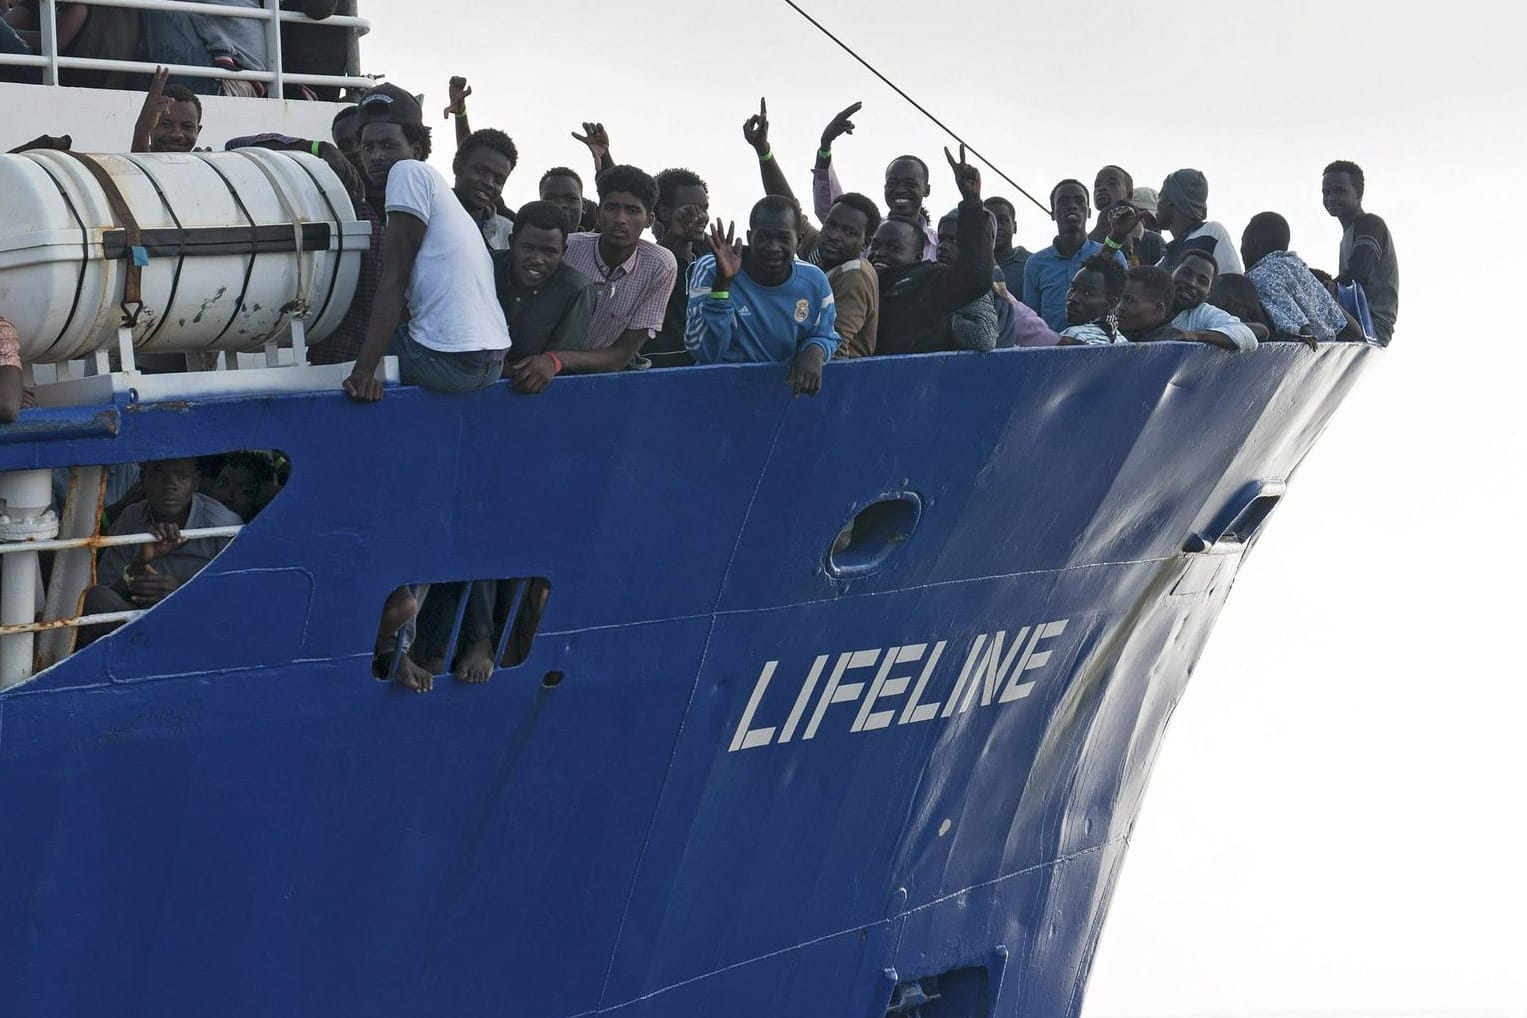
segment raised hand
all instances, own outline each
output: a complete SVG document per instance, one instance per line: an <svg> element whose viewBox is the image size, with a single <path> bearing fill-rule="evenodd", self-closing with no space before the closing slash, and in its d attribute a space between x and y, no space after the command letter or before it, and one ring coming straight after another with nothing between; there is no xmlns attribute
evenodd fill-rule
<svg viewBox="0 0 1527 1018"><path fill-rule="evenodd" d="M171 101L162 94L169 75L169 70L162 66L156 68L147 94L135 126L134 135L135 145L140 139L146 143L161 116L169 112ZM136 151L147 150L134 147Z"/></svg>
<svg viewBox="0 0 1527 1018"><path fill-rule="evenodd" d="M180 533L178 525L171 523L162 523L156 522L150 526L149 531L156 538L156 542L139 545L138 559L140 564L146 566L150 562L168 555L186 544L188 539Z"/></svg>
<svg viewBox="0 0 1527 1018"><path fill-rule="evenodd" d="M670 235L698 240L703 235L707 224L708 211L698 205L687 205L675 208L669 229L665 236Z"/></svg>
<svg viewBox="0 0 1527 1018"><path fill-rule="evenodd" d="M967 162L965 146L960 144L958 162L947 146L944 150L951 169L954 173L956 184L963 202L981 202L981 182L979 170Z"/></svg>
<svg viewBox="0 0 1527 1018"><path fill-rule="evenodd" d="M1110 218L1110 237L1116 243L1122 245L1128 240L1137 226L1141 223L1142 213L1136 208L1126 203L1115 206Z"/></svg>
<svg viewBox="0 0 1527 1018"><path fill-rule="evenodd" d="M854 125L851 118L862 108L862 102L856 102L839 112L825 128L821 137L821 146L824 150L830 148L834 140L842 135L853 133Z"/></svg>
<svg viewBox="0 0 1527 1018"><path fill-rule="evenodd" d="M736 277L742 267L743 240L735 235L735 224L728 224L723 232L722 221L718 218L712 226L707 238L710 248L716 259L717 271L713 287L718 283L725 283Z"/></svg>
<svg viewBox="0 0 1527 1018"><path fill-rule="evenodd" d="M449 79L448 90L449 105L444 109L444 116L448 121L452 115L461 115L465 113L465 101L472 93L472 89L467 83L466 79L461 76L453 76Z"/></svg>
<svg viewBox="0 0 1527 1018"><path fill-rule="evenodd" d="M745 139L755 150L761 159L770 151L769 134L769 126L767 117L766 100L761 98L758 114L749 117L743 126L743 132Z"/></svg>
<svg viewBox="0 0 1527 1018"><path fill-rule="evenodd" d="M572 132L572 137L587 147L596 161L601 161L608 155L610 144L608 134L603 124L596 122L582 122L583 134Z"/></svg>

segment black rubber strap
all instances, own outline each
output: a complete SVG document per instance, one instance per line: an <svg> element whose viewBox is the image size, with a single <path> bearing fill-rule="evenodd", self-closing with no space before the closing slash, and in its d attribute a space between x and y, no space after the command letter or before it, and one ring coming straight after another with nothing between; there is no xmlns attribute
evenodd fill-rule
<svg viewBox="0 0 1527 1018"><path fill-rule="evenodd" d="M105 195L114 219L122 226L126 241L127 271L121 308L124 314L124 325L129 328L135 327L143 306L141 296L142 261L146 261L147 253L142 246L142 233L136 218L112 176L101 164L91 157L71 150L64 153L81 163L97 181Z"/></svg>

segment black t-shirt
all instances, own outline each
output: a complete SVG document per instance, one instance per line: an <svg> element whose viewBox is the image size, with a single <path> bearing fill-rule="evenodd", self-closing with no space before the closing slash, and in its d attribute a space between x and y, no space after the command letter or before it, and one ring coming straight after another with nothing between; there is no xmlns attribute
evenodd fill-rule
<svg viewBox="0 0 1527 1018"><path fill-rule="evenodd" d="M569 264L563 263L541 287L532 291L516 287L512 281L509 251L499 251L492 254L497 296L509 327L512 346L506 359L507 364L548 350L575 349L586 339L588 318L592 303L589 280Z"/></svg>

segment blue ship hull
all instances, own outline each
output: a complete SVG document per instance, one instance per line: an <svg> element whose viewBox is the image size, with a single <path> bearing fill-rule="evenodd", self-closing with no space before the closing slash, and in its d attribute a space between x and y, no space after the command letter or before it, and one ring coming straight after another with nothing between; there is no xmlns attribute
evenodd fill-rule
<svg viewBox="0 0 1527 1018"><path fill-rule="evenodd" d="M558 380L542 397L390 390L379 407L356 406L334 392L36 411L0 435L0 470L279 447L294 463L289 486L200 576L144 617L0 697L0 1015L367 1015L878 1018L926 990L925 1018L1074 1016L1157 743L1260 522L1356 377L1371 347L1273 344L1247 357L1184 344L885 358L828 366L820 399L792 399L777 366L706 368ZM379 607L402 582L546 576L552 591L528 660L475 687L442 680L427 697L368 677ZM879 571L827 568L833 539L860 508L894 494L919 514L909 538L885 544Z"/></svg>

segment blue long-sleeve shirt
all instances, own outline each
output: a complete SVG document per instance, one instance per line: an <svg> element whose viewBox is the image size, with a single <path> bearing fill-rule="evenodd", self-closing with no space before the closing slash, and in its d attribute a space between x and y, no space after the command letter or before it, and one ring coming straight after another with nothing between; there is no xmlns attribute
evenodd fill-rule
<svg viewBox="0 0 1527 1018"><path fill-rule="evenodd" d="M1071 280L1086 259L1105 250L1101 243L1088 239L1069 259L1060 255L1054 245L1031 255L1025 264L1022 301L1043 318L1052 330L1058 332L1067 327L1065 311L1065 299ZM1127 264L1121 253L1115 251L1115 257L1123 264Z"/></svg>
<svg viewBox="0 0 1527 1018"><path fill-rule="evenodd" d="M778 286L764 286L751 279L744 268L730 283L728 298L711 297L711 289L716 273L715 256L708 253L697 260L690 268L685 346L698 363L790 362L810 344L822 347L825 360L832 357L840 340L835 328L836 314L834 298L826 276L820 269L797 258L790 276Z"/></svg>

